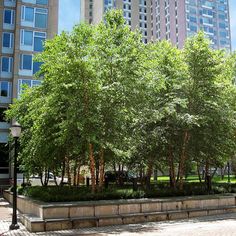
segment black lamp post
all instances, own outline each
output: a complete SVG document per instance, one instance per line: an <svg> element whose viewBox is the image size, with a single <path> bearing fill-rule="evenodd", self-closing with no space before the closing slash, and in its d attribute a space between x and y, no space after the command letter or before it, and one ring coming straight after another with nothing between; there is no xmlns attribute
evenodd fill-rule
<svg viewBox="0 0 236 236"><path fill-rule="evenodd" d="M12 137L14 138L14 162L13 179L13 210L12 219L12 223L9 228L10 230L14 230L19 229L19 225L17 223L17 164L18 146L18 138L20 137L21 131L21 127L18 123L14 123L10 129Z"/></svg>

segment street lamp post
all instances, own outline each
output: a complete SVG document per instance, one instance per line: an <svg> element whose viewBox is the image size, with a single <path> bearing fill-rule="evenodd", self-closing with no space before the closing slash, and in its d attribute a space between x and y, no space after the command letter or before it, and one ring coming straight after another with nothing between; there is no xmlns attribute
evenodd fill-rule
<svg viewBox="0 0 236 236"><path fill-rule="evenodd" d="M13 210L12 219L12 223L9 228L10 230L14 230L19 229L19 225L17 223L17 166L18 144L18 138L20 137L21 131L21 127L18 123L14 123L16 124L13 124L11 128L10 127L11 134L14 139L14 162L13 179Z"/></svg>

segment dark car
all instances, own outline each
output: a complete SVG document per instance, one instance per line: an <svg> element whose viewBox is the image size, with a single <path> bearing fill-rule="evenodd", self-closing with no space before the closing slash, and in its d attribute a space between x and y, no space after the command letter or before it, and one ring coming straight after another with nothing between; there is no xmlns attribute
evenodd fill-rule
<svg viewBox="0 0 236 236"><path fill-rule="evenodd" d="M134 175L131 173L127 171L119 172L121 173L112 171L106 171L105 174L105 179L106 177L109 182L115 182L120 178L121 178L123 182L132 182L134 178Z"/></svg>

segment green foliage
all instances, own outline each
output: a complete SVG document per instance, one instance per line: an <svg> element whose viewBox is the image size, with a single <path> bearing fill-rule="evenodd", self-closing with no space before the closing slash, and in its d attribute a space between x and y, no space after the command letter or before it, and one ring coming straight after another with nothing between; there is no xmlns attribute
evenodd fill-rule
<svg viewBox="0 0 236 236"><path fill-rule="evenodd" d="M235 149L235 134L236 88L231 82L235 80L236 70L236 58L235 54L230 55L220 50L214 50L210 47L210 43L201 32L187 41L183 50L178 49L168 42L164 41L146 44L142 44L140 32L131 32L123 18L122 12L112 10L107 13L103 22L96 26L84 24L77 25L70 34L64 32L60 35L46 42L44 52L37 56L37 60L43 62L38 79L43 78L42 85L33 89L25 89L20 99L15 101L7 113L8 119L16 119L23 127L20 156L23 168L29 175L36 174L42 175L48 171L52 171L58 175L64 174L66 161L72 166L89 164L88 148L89 144L93 145L97 164L100 150L104 150L105 163L112 166L116 164L125 165L127 169L132 169L137 172L139 167L144 175L150 175L154 166L168 170L172 176L171 181L178 182L177 173L179 173L180 183L191 170L193 166L205 166L206 173L211 166L222 167L226 161L234 155Z"/></svg>
<svg viewBox="0 0 236 236"><path fill-rule="evenodd" d="M51 202L74 201L80 201L101 200L124 199L140 198L144 197L144 192L140 190L141 191L137 191L133 192L132 189L110 189L102 191L102 192L93 193L90 191L92 190L85 187L71 187L67 186L61 187L53 186L47 187L36 186L32 187L28 187L24 189L23 194L34 199L41 200L47 202Z"/></svg>
<svg viewBox="0 0 236 236"><path fill-rule="evenodd" d="M127 199L152 198L161 197L182 196L186 196L203 195L207 194L206 188L204 184L196 183L188 183L184 185L184 191L174 190L167 185L161 184L154 186L149 190L145 190L139 189L138 191L134 191L130 188L109 188L100 192L92 193L90 188L82 187L75 187L65 186L61 187L53 186L44 187L40 186L26 187L22 192L22 189L20 193L30 198L47 202L56 202L79 201L104 200ZM225 184L215 184L212 188L211 194L220 194L234 192L236 188L235 184L233 185Z"/></svg>
<svg viewBox="0 0 236 236"><path fill-rule="evenodd" d="M128 138L127 123L131 121L138 99L140 104L143 71L142 66L143 45L140 41L140 36L138 32L131 32L125 24L121 13L112 10L106 16L105 22L95 27L83 24L76 26L70 35L63 32L60 36L56 36L53 40L46 42L44 52L36 58L43 62L41 73L44 77L41 86L32 90L25 90L20 99L13 104L7 114L9 119L16 118L23 127L23 134L21 140L21 157L23 165L29 174L43 173L49 170L59 172L62 168L65 158L83 163L88 163L88 143L94 144L96 153L100 148L104 148L115 156L120 156L127 151L126 141Z"/></svg>

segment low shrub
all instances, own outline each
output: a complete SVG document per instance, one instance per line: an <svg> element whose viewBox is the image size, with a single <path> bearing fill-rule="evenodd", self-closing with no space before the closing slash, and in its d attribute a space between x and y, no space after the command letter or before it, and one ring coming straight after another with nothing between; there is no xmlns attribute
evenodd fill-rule
<svg viewBox="0 0 236 236"><path fill-rule="evenodd" d="M131 186L125 186L121 188L111 186L107 189L93 193L92 193L90 188L85 187L59 186L29 186L22 188L18 189L18 193L39 200L47 202L79 201L104 200L122 199L143 198L169 197L178 196L191 196L195 195L216 194L221 194L233 192L236 192L236 184L213 184L210 192L207 191L204 183L185 183L183 191L178 191L180 190L170 188L168 185L153 185L148 189L143 189L140 185L138 191L133 191Z"/></svg>
<svg viewBox="0 0 236 236"><path fill-rule="evenodd" d="M110 189L110 188L101 192L92 193L90 188L84 187L57 186L50 186L46 187L38 186L34 186L32 187L26 187L23 192L22 190L23 195L30 197L34 199L41 200L46 202L50 202L73 201L77 201L100 200L105 200L120 199L143 198L145 194L142 190L137 191L133 191L130 189Z"/></svg>

